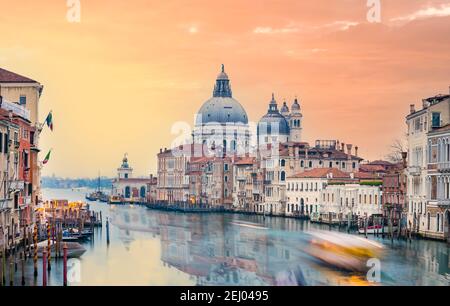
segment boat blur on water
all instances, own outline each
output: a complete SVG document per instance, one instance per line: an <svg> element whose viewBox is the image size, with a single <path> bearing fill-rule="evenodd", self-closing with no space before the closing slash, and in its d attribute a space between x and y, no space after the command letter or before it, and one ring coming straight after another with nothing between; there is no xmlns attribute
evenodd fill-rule
<svg viewBox="0 0 450 306"><path fill-rule="evenodd" d="M450 285L450 254L446 244L438 241L422 240L409 241L384 239L375 235L362 236L340 232L335 228L298 219L263 216L213 213L209 214L187 214L149 209L140 205L107 205L87 201L92 210L101 212L109 223L108 227L95 228L91 239L77 242L86 249L77 262L80 277L68 285L353 285ZM75 202L84 197L84 193L61 189L44 189L44 198L65 198ZM367 280L368 259L380 260L381 268L380 283ZM48 285L62 285L62 260L54 261ZM33 280L33 264L31 260L27 265L28 284L39 283L41 279ZM109 232L110 243L105 239Z"/></svg>

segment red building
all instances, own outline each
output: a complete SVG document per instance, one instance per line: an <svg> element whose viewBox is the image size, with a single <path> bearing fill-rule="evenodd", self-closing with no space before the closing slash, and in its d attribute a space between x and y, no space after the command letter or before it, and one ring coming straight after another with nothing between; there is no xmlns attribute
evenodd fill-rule
<svg viewBox="0 0 450 306"><path fill-rule="evenodd" d="M392 220L393 224L396 225L406 216L404 212L406 208L406 202L407 180L405 170L407 166L406 161L406 152L402 153L403 162L396 164L396 167L390 167L388 171L384 174L383 179L382 190L383 196L382 200L383 214L388 220ZM405 226L406 224L401 225Z"/></svg>

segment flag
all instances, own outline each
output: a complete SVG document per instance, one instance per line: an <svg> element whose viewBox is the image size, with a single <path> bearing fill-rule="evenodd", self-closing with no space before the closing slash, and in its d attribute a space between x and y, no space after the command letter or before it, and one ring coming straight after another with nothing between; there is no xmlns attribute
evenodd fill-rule
<svg viewBox="0 0 450 306"><path fill-rule="evenodd" d="M52 112L51 110L45 120L48 127L53 131L53 125Z"/></svg>
<svg viewBox="0 0 450 306"><path fill-rule="evenodd" d="M44 160L43 159L43 164L45 164L49 161L51 153L51 149L47 154Z"/></svg>

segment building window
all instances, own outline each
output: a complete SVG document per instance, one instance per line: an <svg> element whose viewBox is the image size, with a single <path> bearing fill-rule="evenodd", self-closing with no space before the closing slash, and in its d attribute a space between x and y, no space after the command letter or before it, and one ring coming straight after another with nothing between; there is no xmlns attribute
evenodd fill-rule
<svg viewBox="0 0 450 306"><path fill-rule="evenodd" d="M224 164L224 170L227 171L228 171L229 167L228 168L228 164Z"/></svg>
<svg viewBox="0 0 450 306"><path fill-rule="evenodd" d="M19 104L22 105L26 105L26 96L20 96L19 100Z"/></svg>
<svg viewBox="0 0 450 306"><path fill-rule="evenodd" d="M312 168L312 161L309 161L309 168Z"/></svg>
<svg viewBox="0 0 450 306"><path fill-rule="evenodd" d="M440 113L438 112L433 112L432 115L432 128L440 127Z"/></svg>
<svg viewBox="0 0 450 306"><path fill-rule="evenodd" d="M283 181L285 181L285 173L286 172L282 171L280 176L280 180Z"/></svg>
<svg viewBox="0 0 450 306"><path fill-rule="evenodd" d="M285 161L283 158L281 161L281 167L285 167Z"/></svg>
<svg viewBox="0 0 450 306"><path fill-rule="evenodd" d="M125 177L127 180L128 176L128 173L125 173L124 175L124 179Z"/></svg>

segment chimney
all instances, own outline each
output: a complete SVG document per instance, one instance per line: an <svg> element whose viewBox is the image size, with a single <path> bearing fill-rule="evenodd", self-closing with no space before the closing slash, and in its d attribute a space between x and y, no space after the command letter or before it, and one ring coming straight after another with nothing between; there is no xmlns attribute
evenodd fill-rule
<svg viewBox="0 0 450 306"><path fill-rule="evenodd" d="M358 157L358 146L355 146L355 156Z"/></svg>
<svg viewBox="0 0 450 306"><path fill-rule="evenodd" d="M422 106L424 109L428 107L429 105L429 103L427 99L423 99L422 102Z"/></svg>
<svg viewBox="0 0 450 306"><path fill-rule="evenodd" d="M414 113L415 111L415 105L414 104L410 104L410 114Z"/></svg>
<svg viewBox="0 0 450 306"><path fill-rule="evenodd" d="M341 144L341 152L345 152L345 144L343 141Z"/></svg>
<svg viewBox="0 0 450 306"><path fill-rule="evenodd" d="M352 144L347 144L348 159L352 158L351 157Z"/></svg>
<svg viewBox="0 0 450 306"><path fill-rule="evenodd" d="M162 153L162 148L160 148L160 153Z"/></svg>

